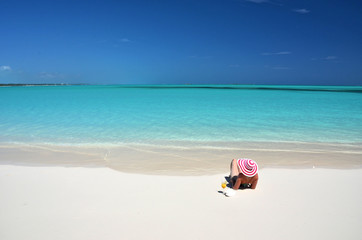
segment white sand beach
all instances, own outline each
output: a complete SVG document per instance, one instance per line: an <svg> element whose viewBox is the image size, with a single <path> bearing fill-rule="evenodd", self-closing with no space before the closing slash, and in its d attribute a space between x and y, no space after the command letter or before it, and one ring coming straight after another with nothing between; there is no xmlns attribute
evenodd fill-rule
<svg viewBox="0 0 362 240"><path fill-rule="evenodd" d="M265 168L260 170L260 180L256 190L239 190L234 197L228 198L221 194L220 183L228 173L208 176L167 176L124 173L107 168L55 167L0 165L0 239L4 240L81 239L196 239L349 239L359 239L362 234L362 205L362 169L337 170L331 169L275 169Z"/></svg>

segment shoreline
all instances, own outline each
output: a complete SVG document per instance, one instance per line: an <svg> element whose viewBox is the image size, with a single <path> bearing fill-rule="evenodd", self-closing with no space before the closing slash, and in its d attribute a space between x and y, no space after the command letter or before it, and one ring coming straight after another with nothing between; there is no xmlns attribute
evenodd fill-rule
<svg viewBox="0 0 362 240"><path fill-rule="evenodd" d="M82 83L77 84L59 83L12 83L14 84L8 83L10 84L0 84L0 87L17 87L40 86L85 86L90 84L80 84Z"/></svg>
<svg viewBox="0 0 362 240"><path fill-rule="evenodd" d="M362 168L362 146L358 144L347 144L284 142L212 142L207 143L183 142L169 142L169 145L133 144L79 146L40 144L0 144L0 165L45 166L90 167L106 167L123 172L156 175L214 175L227 171L231 159L243 157L254 159L261 168L285 168L290 169L299 168L303 169L316 168L349 169Z"/></svg>

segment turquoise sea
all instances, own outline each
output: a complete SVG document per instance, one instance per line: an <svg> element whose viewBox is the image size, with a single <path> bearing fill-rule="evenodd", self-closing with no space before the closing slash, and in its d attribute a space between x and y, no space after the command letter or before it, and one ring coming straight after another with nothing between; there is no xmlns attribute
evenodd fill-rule
<svg viewBox="0 0 362 240"><path fill-rule="evenodd" d="M81 86L40 86L0 87L0 143L40 143L69 145L142 143L151 144L170 143L180 141L213 142L231 141L296 142L349 143L358 144L362 143L362 87L300 86L236 85L154 85L150 86L114 85L85 85Z"/></svg>

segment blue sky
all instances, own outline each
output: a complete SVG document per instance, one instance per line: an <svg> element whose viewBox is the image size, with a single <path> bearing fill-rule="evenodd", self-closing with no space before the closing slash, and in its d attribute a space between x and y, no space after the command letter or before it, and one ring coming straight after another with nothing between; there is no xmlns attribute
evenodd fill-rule
<svg viewBox="0 0 362 240"><path fill-rule="evenodd" d="M328 0L324 1L312 0L216 0L144 1L140 0L124 1L56 1L31 1L5 0L0 2L0 20L1 24L0 45L0 83L79 83L102 84L302 84L325 85L362 85L362 0Z"/></svg>

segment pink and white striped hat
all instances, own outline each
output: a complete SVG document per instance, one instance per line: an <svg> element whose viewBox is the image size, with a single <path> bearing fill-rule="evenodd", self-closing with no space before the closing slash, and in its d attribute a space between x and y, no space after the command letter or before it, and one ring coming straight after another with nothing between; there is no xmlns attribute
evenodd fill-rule
<svg viewBox="0 0 362 240"><path fill-rule="evenodd" d="M239 168L242 174L248 177L252 177L256 175L258 171L258 167L257 163L250 159L238 159L237 162Z"/></svg>

